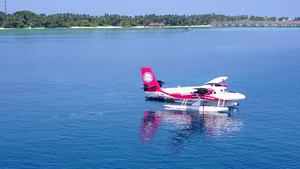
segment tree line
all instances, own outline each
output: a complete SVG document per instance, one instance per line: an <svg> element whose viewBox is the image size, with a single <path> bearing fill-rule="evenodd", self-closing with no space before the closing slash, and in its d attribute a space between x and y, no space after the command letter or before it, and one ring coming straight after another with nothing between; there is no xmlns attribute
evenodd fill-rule
<svg viewBox="0 0 300 169"><path fill-rule="evenodd" d="M82 14L73 14L69 13L48 15L42 14L35 14L34 12L23 10L25 11L19 11L12 14L5 14L4 12L0 12L0 27L7 28L30 28L42 27L47 28L70 27L78 26L81 27L114 26L130 27L135 26L147 26L151 23L163 23L168 26L180 26L203 25L207 25L214 21L239 21L243 20L260 21L272 21L279 20L288 19L288 17L282 17L278 18L274 17L263 17L243 15L233 16L227 16L219 14L191 15L157 15L153 14L149 15L128 16L121 16L116 14L112 15L106 14L103 16L94 16ZM300 20L300 16L294 19L296 20Z"/></svg>

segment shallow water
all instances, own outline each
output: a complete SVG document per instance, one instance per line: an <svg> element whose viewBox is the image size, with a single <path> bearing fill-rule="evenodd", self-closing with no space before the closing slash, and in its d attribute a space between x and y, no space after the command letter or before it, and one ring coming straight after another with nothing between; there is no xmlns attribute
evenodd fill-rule
<svg viewBox="0 0 300 169"><path fill-rule="evenodd" d="M300 137L299 92L296 87L300 82L299 74L300 70L300 29L290 28L231 28L211 29L194 29L188 33L178 29L141 29L103 30L99 29L83 30L61 29L29 30L0 30L0 147L0 168L152 168L298 168L300 164L299 160L300 148L298 141ZM144 100L145 93L141 90L142 84L140 67L151 66L157 78L166 82L165 87L200 85L218 76L228 76L229 89L245 94L247 99L240 101L239 109L232 112L227 116L223 114L200 114L196 112L165 111L161 106L165 103Z"/></svg>

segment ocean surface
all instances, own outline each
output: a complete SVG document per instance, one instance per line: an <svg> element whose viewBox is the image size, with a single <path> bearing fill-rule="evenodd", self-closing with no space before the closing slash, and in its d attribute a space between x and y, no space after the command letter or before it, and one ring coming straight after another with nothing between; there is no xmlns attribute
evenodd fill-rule
<svg viewBox="0 0 300 169"><path fill-rule="evenodd" d="M28 168L32 169L39 168L149 168L219 168L300 168L300 89L300 28L200 28L187 32L181 29L53 29L33 30L0 30L0 168ZM142 79L140 67L150 66L158 79L162 80L166 83L163 87L189 86L200 85L218 76L229 76L227 82L229 89L246 95L246 99L241 101L238 109L231 110L229 114L170 111L163 110L163 102L145 100L145 94L142 89Z"/></svg>

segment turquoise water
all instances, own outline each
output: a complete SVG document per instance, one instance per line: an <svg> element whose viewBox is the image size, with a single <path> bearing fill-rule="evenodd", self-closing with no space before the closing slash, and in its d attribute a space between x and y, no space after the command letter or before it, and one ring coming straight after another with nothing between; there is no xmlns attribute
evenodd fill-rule
<svg viewBox="0 0 300 169"><path fill-rule="evenodd" d="M300 136L299 112L300 92L297 88L300 83L300 29L272 28L224 28L220 29L194 29L188 33L180 29L142 29L102 30L98 29L84 30L60 29L30 30L0 30L0 36L0 154L0 168L174 168L299 168L300 146L299 142ZM165 87L200 85L218 76L228 76L229 89L245 94L247 98L241 102L238 110L231 111L229 116L217 114L201 114L193 112L164 111L162 102L148 101L144 99L145 93L141 90L142 84L140 67L151 66L157 78L166 82Z"/></svg>

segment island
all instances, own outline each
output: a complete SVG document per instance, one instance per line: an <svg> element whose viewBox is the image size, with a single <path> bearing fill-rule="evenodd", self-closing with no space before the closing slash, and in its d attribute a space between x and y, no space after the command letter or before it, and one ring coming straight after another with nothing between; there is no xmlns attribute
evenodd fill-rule
<svg viewBox="0 0 300 169"><path fill-rule="evenodd" d="M127 16L115 14L106 14L102 16L94 16L83 14L73 14L69 13L48 15L44 14L37 14L31 11L23 10L24 11L19 11L12 14L7 14L3 12L0 12L0 29L10 29L14 28L18 29L31 28L127 28L131 27L136 28L146 28L169 27L300 27L300 17L296 17L292 19L288 17L282 17L278 18L274 17L264 17L243 15L233 16L229 16L218 14L190 15L157 15L153 14L149 15L145 15Z"/></svg>

